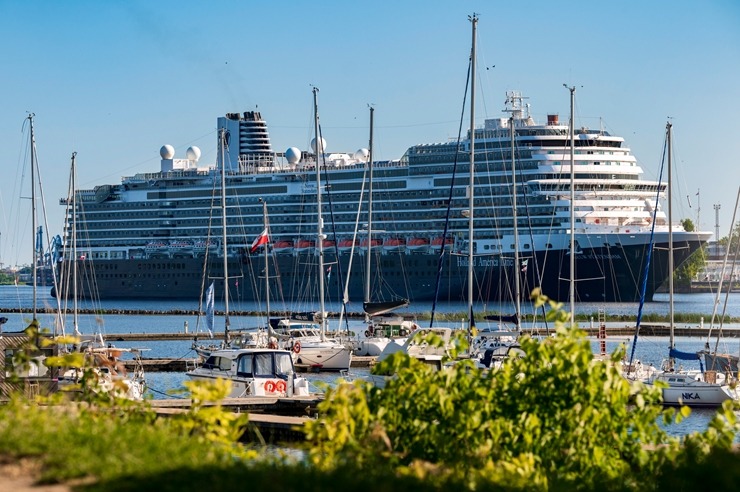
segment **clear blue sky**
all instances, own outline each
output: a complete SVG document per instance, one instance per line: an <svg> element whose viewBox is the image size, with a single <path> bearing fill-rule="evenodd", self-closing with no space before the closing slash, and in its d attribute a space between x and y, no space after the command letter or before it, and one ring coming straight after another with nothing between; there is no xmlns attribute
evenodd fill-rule
<svg viewBox="0 0 740 492"><path fill-rule="evenodd" d="M521 90L529 99L533 115L541 122L549 112L567 120L570 96L562 84L577 85L576 125L604 128L625 138L650 179L658 176L666 118L673 117L676 171L674 217L697 217L697 193L700 189L701 229L714 231L714 204L720 204L721 237L727 234L740 176L737 143L740 139L740 1L629 0L613 2L571 1L357 1L283 2L232 0L205 1L0 1L0 108L0 137L4 151L0 184L0 261L6 264L29 263L31 243L29 220L29 182L23 125L27 112L34 112L38 155L52 235L61 233L63 212L58 199L66 196L71 152L77 151L78 187L117 183L123 175L159 170L159 147L171 143L181 158L190 144L202 148L204 163L215 162L217 116L258 108L268 123L274 149L307 148L311 137L311 84L319 87L321 121L328 150L353 151L368 144L368 102L376 106L375 149L378 158L398 158L412 144L442 141L457 134L470 44L469 13L479 13L479 57L478 122L501 115L506 90Z"/></svg>

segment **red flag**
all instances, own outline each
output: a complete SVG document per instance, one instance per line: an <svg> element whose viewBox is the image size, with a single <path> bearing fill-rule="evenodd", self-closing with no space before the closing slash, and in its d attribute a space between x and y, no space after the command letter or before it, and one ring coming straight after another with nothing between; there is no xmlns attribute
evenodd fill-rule
<svg viewBox="0 0 740 492"><path fill-rule="evenodd" d="M250 252L253 253L258 249L261 245L266 244L269 242L268 233L267 229L264 229L262 233L254 240L251 246Z"/></svg>

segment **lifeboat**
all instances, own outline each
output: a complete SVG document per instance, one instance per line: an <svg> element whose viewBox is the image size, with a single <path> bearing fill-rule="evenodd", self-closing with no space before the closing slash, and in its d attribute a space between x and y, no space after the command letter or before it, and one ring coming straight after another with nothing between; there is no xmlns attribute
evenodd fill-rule
<svg viewBox="0 0 740 492"><path fill-rule="evenodd" d="M197 252L202 252L208 249L214 248L218 245L213 241L198 240L193 243L193 250Z"/></svg>
<svg viewBox="0 0 740 492"><path fill-rule="evenodd" d="M432 240L431 245L431 249L439 251L442 247L443 241L443 237L439 236L441 237L436 237ZM454 242L453 238L447 237L444 242L444 246L445 250L451 250Z"/></svg>
<svg viewBox="0 0 740 492"><path fill-rule="evenodd" d="M295 245L295 251L298 253L308 253L312 252L315 248L315 240L309 239L299 239Z"/></svg>
<svg viewBox="0 0 740 492"><path fill-rule="evenodd" d="M430 244L429 239L424 237L412 237L407 241L406 246L409 252L424 252L428 251Z"/></svg>
<svg viewBox="0 0 740 492"><path fill-rule="evenodd" d="M383 242L382 246L384 251L388 253L394 252L401 252L405 250L406 244L406 239L397 237L387 237Z"/></svg>
<svg viewBox="0 0 740 492"><path fill-rule="evenodd" d="M294 244L292 240L280 240L275 242L273 246L273 250L275 254L291 254L294 248Z"/></svg>
<svg viewBox="0 0 740 492"><path fill-rule="evenodd" d="M324 239L322 242L322 247L325 249L329 249L334 250L334 249L336 245L336 241L332 239Z"/></svg>
<svg viewBox="0 0 740 492"><path fill-rule="evenodd" d="M348 238L349 239L343 239L339 241L338 246L337 246L340 252L341 253L348 252L352 249L355 244L356 246L356 241L353 242L353 240Z"/></svg>
<svg viewBox="0 0 740 492"><path fill-rule="evenodd" d="M174 240L169 242L169 248L174 251L190 251L193 247L193 243L189 241L183 240Z"/></svg>
<svg viewBox="0 0 740 492"><path fill-rule="evenodd" d="M163 251L167 251L169 248L169 244L165 242L161 241L152 241L147 243L144 249L148 252Z"/></svg>
<svg viewBox="0 0 740 492"><path fill-rule="evenodd" d="M381 247L383 242L379 239L372 239L372 243L371 246L372 248ZM360 248L363 249L367 249L368 245L368 239L366 238L360 242Z"/></svg>

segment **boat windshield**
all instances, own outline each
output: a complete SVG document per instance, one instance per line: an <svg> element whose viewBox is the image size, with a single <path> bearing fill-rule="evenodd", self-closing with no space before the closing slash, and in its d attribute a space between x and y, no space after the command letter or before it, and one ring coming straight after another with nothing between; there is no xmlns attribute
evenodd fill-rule
<svg viewBox="0 0 740 492"><path fill-rule="evenodd" d="M286 353L280 353L275 356L276 374L279 376L288 376L293 372L293 368L292 359L290 355Z"/></svg>
<svg viewBox="0 0 740 492"><path fill-rule="evenodd" d="M237 365L237 375L245 377L274 377L289 376L293 371L292 359L290 353L272 352L262 352L264 353L245 354L240 356Z"/></svg>

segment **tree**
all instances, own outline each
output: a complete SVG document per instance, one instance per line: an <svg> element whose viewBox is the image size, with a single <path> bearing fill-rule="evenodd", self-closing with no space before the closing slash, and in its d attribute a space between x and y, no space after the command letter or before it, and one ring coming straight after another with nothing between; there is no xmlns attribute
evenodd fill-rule
<svg viewBox="0 0 740 492"><path fill-rule="evenodd" d="M328 389L319 409L319 418L307 424L311 463L325 471L355 467L357 473L385 471L400 476L423 477L435 484L482 490L647 490L668 466L675 468L717 449L730 449L736 428L730 405L723 409L705 434L692 435L692 457L688 459L678 437L669 437L659 421L670 423L688 415L688 408L662 410L660 389L624 379L618 369L625 351L619 349L606 361L596 360L583 331L564 327L568 315L552 302L549 317L556 322L556 337L538 340L525 336L520 340L524 358L510 358L498 369L482 373L471 359L458 359L449 368L437 372L400 352L375 367L395 373L381 390L361 381ZM464 337L457 342L464 348Z"/></svg>

